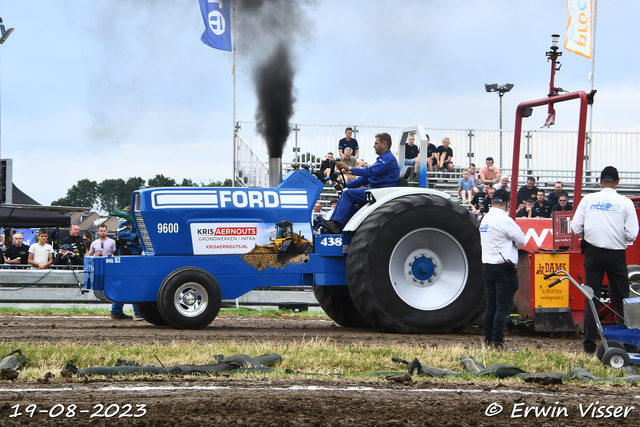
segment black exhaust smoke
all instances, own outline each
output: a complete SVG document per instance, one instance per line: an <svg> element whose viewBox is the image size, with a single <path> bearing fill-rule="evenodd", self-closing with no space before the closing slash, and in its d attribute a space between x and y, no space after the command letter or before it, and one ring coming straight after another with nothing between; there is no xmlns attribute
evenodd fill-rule
<svg viewBox="0 0 640 427"><path fill-rule="evenodd" d="M281 174L281 160L284 148L290 132L290 120L294 113L295 96L294 91L295 68L292 60L295 43L306 30L311 27L305 18L302 9L304 5L313 2L294 0L242 0L238 3L238 12L239 52L251 53L251 58L254 62L252 75L258 100L255 116L257 124L257 131L266 141L270 162L270 186L275 186L279 183Z"/></svg>
<svg viewBox="0 0 640 427"><path fill-rule="evenodd" d="M285 44L281 41L276 47L272 55L256 68L253 76L258 100L258 104L255 116L257 123L257 131L265 138L270 158L281 158L284 146L290 133L289 121L293 115L295 98L293 91L294 70L290 60L290 53Z"/></svg>

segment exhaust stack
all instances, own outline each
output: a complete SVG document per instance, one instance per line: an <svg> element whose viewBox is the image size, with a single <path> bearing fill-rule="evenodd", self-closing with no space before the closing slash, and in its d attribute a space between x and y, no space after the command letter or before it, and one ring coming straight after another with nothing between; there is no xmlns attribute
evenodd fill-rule
<svg viewBox="0 0 640 427"><path fill-rule="evenodd" d="M278 157L269 157L269 187L274 188L278 186L282 181L282 158Z"/></svg>

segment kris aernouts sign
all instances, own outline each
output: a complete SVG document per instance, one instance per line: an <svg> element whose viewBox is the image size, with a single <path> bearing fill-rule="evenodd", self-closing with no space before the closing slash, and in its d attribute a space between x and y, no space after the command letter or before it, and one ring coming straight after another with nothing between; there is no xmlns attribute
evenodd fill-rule
<svg viewBox="0 0 640 427"><path fill-rule="evenodd" d="M269 234L265 232L263 223L190 223L193 249L194 255L244 254L253 249L255 245L264 245L269 243Z"/></svg>

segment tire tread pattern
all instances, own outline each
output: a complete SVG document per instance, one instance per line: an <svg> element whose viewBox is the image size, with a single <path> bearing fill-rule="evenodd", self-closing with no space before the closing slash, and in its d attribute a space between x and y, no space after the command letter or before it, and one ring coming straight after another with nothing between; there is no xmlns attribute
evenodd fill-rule
<svg viewBox="0 0 640 427"><path fill-rule="evenodd" d="M484 309L485 300L478 221L464 208L438 196L411 195L398 198L377 209L360 227L352 240L347 259L347 282L352 300L366 321L373 327L384 332L401 333L449 333L456 332L470 325ZM410 227L417 228L436 228L447 232L458 240L466 254L469 268L467 282L461 295L447 307L429 312L415 309L405 303L395 294L388 274L377 274L371 270L388 264L391 250ZM390 311L405 312L399 316L390 315Z"/></svg>

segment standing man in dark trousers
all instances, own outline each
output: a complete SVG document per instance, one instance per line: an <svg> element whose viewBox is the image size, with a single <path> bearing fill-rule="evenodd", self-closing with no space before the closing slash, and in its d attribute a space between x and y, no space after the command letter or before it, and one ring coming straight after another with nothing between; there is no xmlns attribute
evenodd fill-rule
<svg viewBox="0 0 640 427"><path fill-rule="evenodd" d="M574 233L582 237L586 245L584 263L586 285L594 290L594 302L597 309L600 303L596 298L600 297L605 272L609 282L609 295L614 303L618 315L618 323L623 325L623 299L629 297L629 281L626 260L626 246L637 238L639 226L632 200L617 193L616 188L620 181L617 169L608 165L601 173L600 182L602 190L584 197L577 207L571 226ZM598 332L591 310L587 309L584 315L584 339L583 346L586 353L593 354L597 351L596 342Z"/></svg>
<svg viewBox="0 0 640 427"><path fill-rule="evenodd" d="M504 332L515 294L519 286L517 274L515 267L518 261L518 249L526 244L524 233L508 214L510 201L510 193L502 188L495 191L491 208L484 217L479 229L481 239L483 270L486 294L486 307L483 320L485 337L485 345L491 345L498 349L504 349Z"/></svg>

